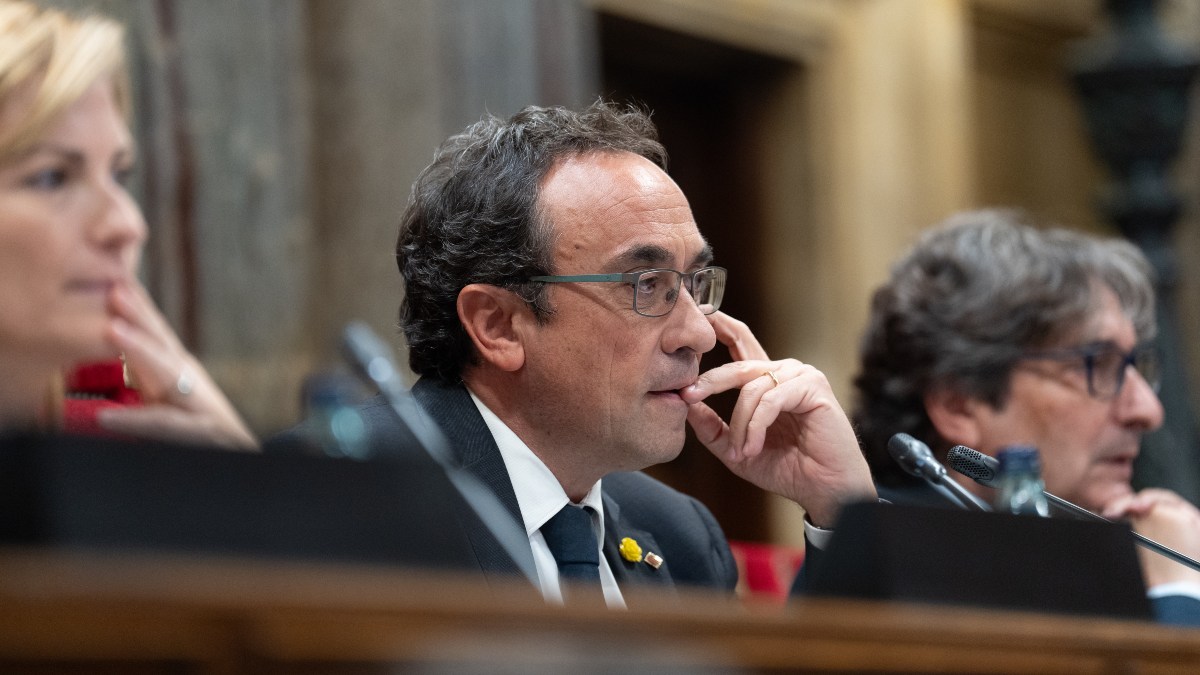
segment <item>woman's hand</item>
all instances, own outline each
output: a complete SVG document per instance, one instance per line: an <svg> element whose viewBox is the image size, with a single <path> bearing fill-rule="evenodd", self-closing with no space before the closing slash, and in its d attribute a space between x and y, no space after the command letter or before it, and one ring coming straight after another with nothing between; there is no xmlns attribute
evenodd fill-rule
<svg viewBox="0 0 1200 675"><path fill-rule="evenodd" d="M98 421L105 429L132 436L215 445L241 449L256 449L259 443L228 400L194 356L187 351L141 285L134 280L119 285L111 291L108 301L113 317L108 337L113 346L121 352L145 405L141 407L113 407L100 411Z"/></svg>

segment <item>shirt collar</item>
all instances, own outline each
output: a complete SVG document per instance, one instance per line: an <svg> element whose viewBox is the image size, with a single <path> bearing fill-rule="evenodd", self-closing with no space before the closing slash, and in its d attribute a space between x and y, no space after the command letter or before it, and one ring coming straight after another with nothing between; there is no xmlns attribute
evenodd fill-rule
<svg viewBox="0 0 1200 675"><path fill-rule="evenodd" d="M493 437L503 460L515 493L527 535L531 535L535 532L570 501L558 480L539 457L493 412L468 388L471 397ZM580 503L594 510L593 523L598 534L598 540L603 541L604 533L603 502L601 496L601 481L596 481Z"/></svg>

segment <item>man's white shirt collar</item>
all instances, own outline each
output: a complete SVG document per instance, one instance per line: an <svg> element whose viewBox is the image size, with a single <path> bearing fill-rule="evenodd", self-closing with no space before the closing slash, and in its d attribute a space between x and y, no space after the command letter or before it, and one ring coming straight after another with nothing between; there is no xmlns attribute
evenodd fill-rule
<svg viewBox="0 0 1200 675"><path fill-rule="evenodd" d="M534 556L544 598L549 602L562 603L557 566L539 529L571 501L557 479L541 459L493 412L472 392L467 389L489 430L500 452L515 493L523 522ZM602 550L605 532L601 481L597 481L579 504L592 508L592 519L600 555L600 575L606 601L609 607L624 607L624 603Z"/></svg>

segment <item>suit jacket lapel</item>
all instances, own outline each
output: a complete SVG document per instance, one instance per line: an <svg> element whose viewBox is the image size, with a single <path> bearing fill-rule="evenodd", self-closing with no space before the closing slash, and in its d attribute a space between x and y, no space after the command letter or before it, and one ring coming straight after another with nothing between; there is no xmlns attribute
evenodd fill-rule
<svg viewBox="0 0 1200 675"><path fill-rule="evenodd" d="M518 502L502 458L491 434L464 386L445 384L423 377L411 390L421 405L440 426L450 442L452 453L462 468L476 476L489 488L524 529ZM607 494L602 494L605 516L605 541L602 550L627 602L636 594L636 586L645 584L665 588L673 588L669 565L663 552L650 532L633 527L621 521L620 506ZM507 574L520 574L516 567L480 522L471 535L485 573L498 571ZM634 539L642 549L643 560L637 562L626 560L619 551L620 541L626 537ZM644 555L650 551L664 557L664 561L657 569L645 562Z"/></svg>
<svg viewBox="0 0 1200 675"><path fill-rule="evenodd" d="M605 538L603 552L627 602L633 598L636 603L636 588L640 585L651 585L661 588L674 588L666 558L653 535L647 531L636 528L622 522L619 504L607 494L603 494L605 526ZM620 553L620 542L625 538L632 538L641 549L642 559L636 562L628 560ZM663 562L657 569L646 562L645 557L650 552L663 557Z"/></svg>
<svg viewBox="0 0 1200 675"><path fill-rule="evenodd" d="M421 378L411 391L420 404L439 425L449 441L452 455L462 468L476 477L494 493L518 524L523 533L524 528L516 496L502 458L491 434L464 386L460 385L447 385L428 378ZM519 574L518 568L477 518L469 518L471 540L475 543L481 566L485 572L497 571L506 574ZM532 567L532 552L528 562Z"/></svg>

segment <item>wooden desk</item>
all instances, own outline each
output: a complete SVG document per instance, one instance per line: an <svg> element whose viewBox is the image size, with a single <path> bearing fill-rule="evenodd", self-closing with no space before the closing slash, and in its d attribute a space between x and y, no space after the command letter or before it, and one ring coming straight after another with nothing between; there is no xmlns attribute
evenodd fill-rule
<svg viewBox="0 0 1200 675"><path fill-rule="evenodd" d="M806 599L784 607L743 605L720 596L701 594L650 596L627 612L544 606L527 587L489 588L480 581L379 568L149 555L71 554L8 550L0 553L0 673L190 673L203 674L475 672L635 673L914 672L959 673L1200 673L1200 632L1144 623L943 607Z"/></svg>

